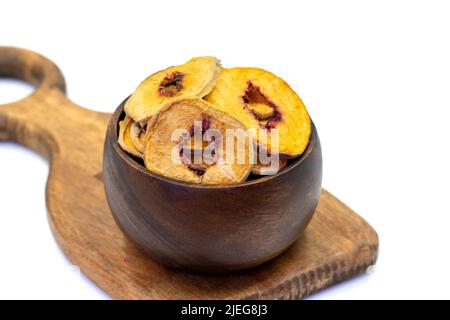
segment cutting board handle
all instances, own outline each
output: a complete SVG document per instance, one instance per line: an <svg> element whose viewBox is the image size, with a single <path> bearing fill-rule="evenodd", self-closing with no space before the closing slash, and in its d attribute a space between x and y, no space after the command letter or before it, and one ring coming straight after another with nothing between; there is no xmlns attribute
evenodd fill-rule
<svg viewBox="0 0 450 320"><path fill-rule="evenodd" d="M37 91L47 91L56 88L65 93L66 86L64 78L59 68L51 61L43 56L31 51L19 48L11 47L0 47L0 77L10 77L23 80L35 86Z"/></svg>
<svg viewBox="0 0 450 320"><path fill-rule="evenodd" d="M62 149L70 147L76 137L81 138L80 129L86 128L86 131L91 130L88 123L95 122L99 117L104 118L105 114L94 112L79 106L70 101L65 95L66 86L63 75L57 65L43 56L28 50L10 47L0 47L0 77L6 77L20 79L34 85L35 91L27 97L11 103L0 105L0 140L13 141L26 146L36 151L48 159L57 152L61 153Z"/></svg>

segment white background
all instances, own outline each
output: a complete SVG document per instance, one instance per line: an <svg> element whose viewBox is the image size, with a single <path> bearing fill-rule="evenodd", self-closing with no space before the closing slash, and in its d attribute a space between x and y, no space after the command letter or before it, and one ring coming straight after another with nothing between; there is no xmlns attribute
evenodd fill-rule
<svg viewBox="0 0 450 320"><path fill-rule="evenodd" d="M380 255L375 271L312 296L316 299L417 298L449 298L450 268L449 142L450 92L450 3L446 1L297 1L162 1L152 4L148 1L126 1L125 5L110 1L2 1L1 3L0 45L21 46L42 53L57 63L65 75L71 100L92 109L111 112L149 74L170 65L182 63L193 56L214 55L220 58L224 66L255 66L265 68L283 77L302 97L319 130L324 154L324 186L369 221L380 235ZM103 299L108 297L78 273L57 247L47 225L44 195L48 164L34 153L13 144L0 142L0 298L72 298ZM0 102L15 100L31 89L15 82L0 80Z"/></svg>

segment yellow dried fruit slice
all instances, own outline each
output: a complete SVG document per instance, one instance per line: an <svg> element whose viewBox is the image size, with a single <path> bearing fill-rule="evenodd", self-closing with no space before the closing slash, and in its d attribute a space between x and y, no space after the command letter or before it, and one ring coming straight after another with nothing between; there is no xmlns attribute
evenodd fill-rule
<svg viewBox="0 0 450 320"><path fill-rule="evenodd" d="M278 161L278 166L273 166L269 163L270 164L262 164L259 162L252 167L252 174L257 175L274 175L277 173L287 165L287 159L281 158L280 158L276 161Z"/></svg>
<svg viewBox="0 0 450 320"><path fill-rule="evenodd" d="M245 127L238 121L217 110L207 102L201 99L184 99L173 102L165 107L157 114L153 116L147 127L144 161L146 166L150 171L175 179L198 184L233 184L245 181L251 171L254 143L249 135L233 136L227 139L227 133L234 132L245 133ZM200 136L200 140L196 140L195 146L192 145L192 134L196 137ZM206 159L205 154L206 150L213 157ZM203 144L205 140L209 142L207 147ZM189 150L197 151L189 154ZM201 149L204 152L196 152Z"/></svg>
<svg viewBox="0 0 450 320"><path fill-rule="evenodd" d="M133 121L133 123L130 129L130 137L133 144L138 151L142 154L143 154L145 147L145 140L146 126L146 122L143 127L138 123Z"/></svg>
<svg viewBox="0 0 450 320"><path fill-rule="evenodd" d="M251 104L251 109L254 114L259 120L263 121L268 119L272 117L275 113L274 109L270 106L263 103L255 103Z"/></svg>
<svg viewBox="0 0 450 320"><path fill-rule="evenodd" d="M139 150L133 142L132 136L131 132L133 127L136 123L130 117L126 116L125 116L124 120L120 121L119 124L119 135L118 142L121 147L127 152L134 156L141 158L143 158L143 155L141 150Z"/></svg>
<svg viewBox="0 0 450 320"><path fill-rule="evenodd" d="M270 136L271 129L279 129L279 153L287 157L294 157L300 155L308 145L311 132L311 127L309 115L301 99L289 86L284 80L265 70L257 68L232 68L222 70L216 85L212 92L204 98L220 110L242 122L246 127L255 129L255 137L262 147L270 152L272 148ZM259 133L266 132L265 136Z"/></svg>
<svg viewBox="0 0 450 320"><path fill-rule="evenodd" d="M158 112L161 107L176 99L191 97L201 98L210 93L214 86L221 71L220 61L214 57L196 57L182 65L170 67L166 69L153 74L142 82L128 100L124 108L126 114L138 122L145 120L154 114Z"/></svg>

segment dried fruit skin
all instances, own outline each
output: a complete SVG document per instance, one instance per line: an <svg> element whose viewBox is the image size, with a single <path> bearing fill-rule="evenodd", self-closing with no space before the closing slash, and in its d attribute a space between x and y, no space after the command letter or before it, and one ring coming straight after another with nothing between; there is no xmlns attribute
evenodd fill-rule
<svg viewBox="0 0 450 320"><path fill-rule="evenodd" d="M233 163L191 164L186 162L178 163L174 163L172 157L173 148L180 143L177 141L172 141L172 133L178 129L186 129L187 133L191 129L195 121L204 124L209 129L218 130L225 138L225 129L239 129L244 130L244 126L236 120L227 116L213 108L208 102L200 99L182 99L174 102L168 105L152 118L148 125L146 137L146 146L144 154L144 160L146 167L151 171L175 179L191 183L214 184L232 184L244 181L248 176L251 170L252 165L249 160L242 164ZM253 148L253 143L251 139L247 137L244 148ZM180 160L184 156L182 150L180 150ZM222 156L226 159L226 150ZM190 143L190 139L186 139L186 143Z"/></svg>
<svg viewBox="0 0 450 320"><path fill-rule="evenodd" d="M127 115L134 119L137 123L147 119L151 116L156 113L165 105L176 99L180 99L190 97L201 98L208 94L213 88L221 71L220 61L214 57L196 57L182 65L171 67L153 74L143 81L128 100L124 109Z"/></svg>
<svg viewBox="0 0 450 320"><path fill-rule="evenodd" d="M300 155L306 148L309 142L311 131L310 119L306 109L301 99L289 86L284 80L265 70L257 68L233 68L222 70L214 90L204 98L213 104L221 111L237 119L247 127L256 129L256 138L268 152L272 149L270 138L264 139L259 139L259 134L262 130L268 133L275 128L279 130L279 153L287 157L294 157Z"/></svg>
<svg viewBox="0 0 450 320"><path fill-rule="evenodd" d="M131 131L132 131L132 126L136 124L130 117L126 116L125 116L124 120L120 121L119 124L119 135L118 142L121 147L127 152L134 156L141 158L143 158L143 155L141 151L137 148L133 142Z"/></svg>

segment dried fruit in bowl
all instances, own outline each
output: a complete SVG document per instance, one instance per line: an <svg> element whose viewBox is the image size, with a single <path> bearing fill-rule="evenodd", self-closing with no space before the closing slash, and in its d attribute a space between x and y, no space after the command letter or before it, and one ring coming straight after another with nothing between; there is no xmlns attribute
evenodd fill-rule
<svg viewBox="0 0 450 320"><path fill-rule="evenodd" d="M259 160L258 161L252 168L252 174L257 175L274 175L276 174L287 165L287 159L283 158L277 158L272 160L274 163L270 162L267 164L261 164Z"/></svg>
<svg viewBox="0 0 450 320"><path fill-rule="evenodd" d="M131 125L130 132L130 137L133 144L138 151L142 154L143 154L145 147L145 136L147 124L146 122L142 125L137 122L134 122L134 120L130 120L134 123Z"/></svg>
<svg viewBox="0 0 450 320"><path fill-rule="evenodd" d="M121 147L127 152L136 157L143 158L143 150L140 145L136 146L134 142L140 139L133 136L137 135L141 135L140 134L141 129L134 128L137 126L141 127L135 121L126 115L123 120L119 122L119 135L118 142Z"/></svg>
<svg viewBox="0 0 450 320"><path fill-rule="evenodd" d="M144 160L146 167L151 171L175 179L198 184L235 184L246 180L251 170L254 144L250 136L246 134L245 127L238 121L217 110L209 103L201 99L184 99L173 102L166 106L157 114L152 119L148 124L146 136L146 147L144 153ZM227 129L229 134L233 134L231 140L227 134ZM243 135L236 135L232 133L240 133ZM193 136L195 141L191 141Z"/></svg>
<svg viewBox="0 0 450 320"><path fill-rule="evenodd" d="M124 108L126 114L136 121L140 123L159 111L161 107L176 99L191 97L201 98L210 93L214 86L221 71L220 61L214 57L196 57L182 65L170 67L166 69L153 74L142 82L128 100Z"/></svg>
<svg viewBox="0 0 450 320"><path fill-rule="evenodd" d="M308 113L301 99L289 86L284 80L265 70L257 68L232 68L222 70L216 85L212 92L204 98L213 104L221 111L237 119L247 127L255 129L255 136L260 146L270 152L277 152L272 146L270 132L275 129L279 129L279 154L289 158L301 155L308 145L311 132L311 125Z"/></svg>

